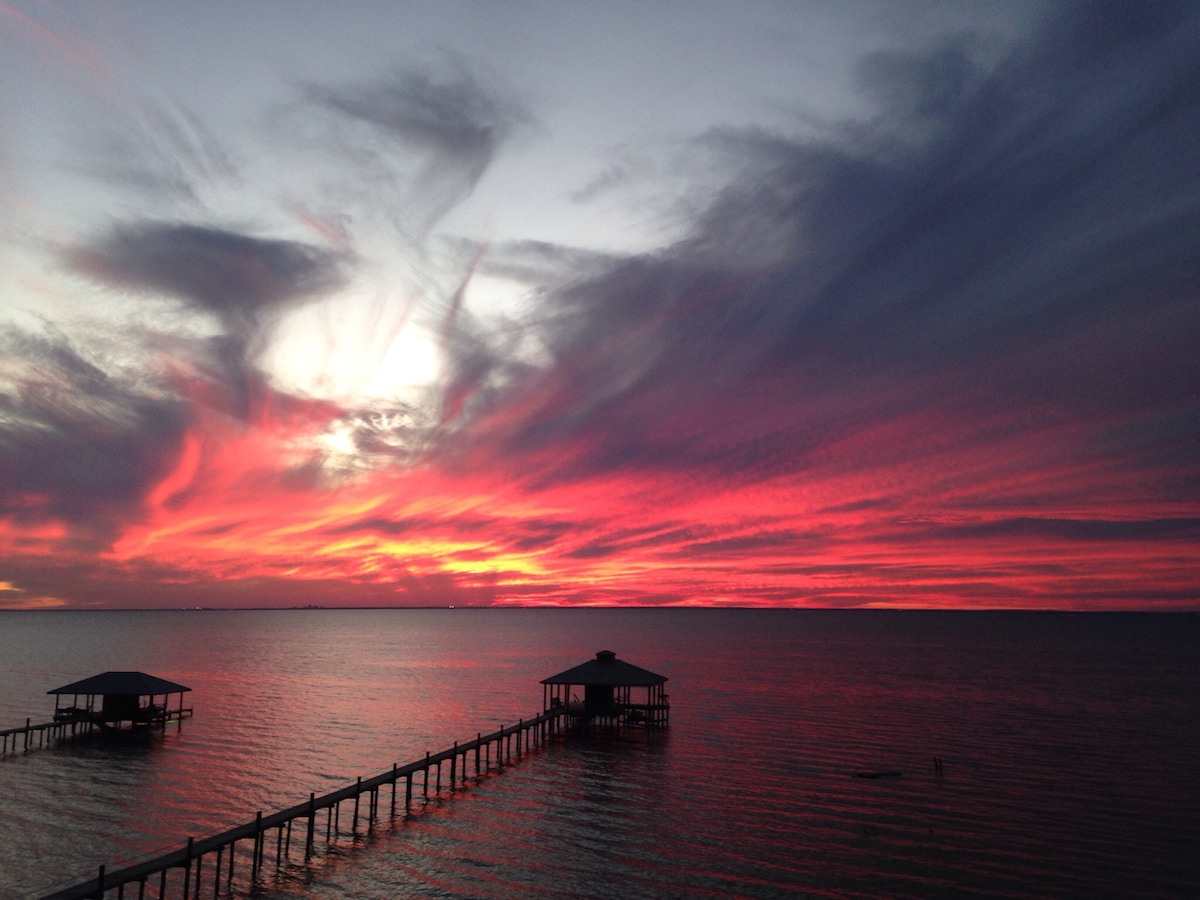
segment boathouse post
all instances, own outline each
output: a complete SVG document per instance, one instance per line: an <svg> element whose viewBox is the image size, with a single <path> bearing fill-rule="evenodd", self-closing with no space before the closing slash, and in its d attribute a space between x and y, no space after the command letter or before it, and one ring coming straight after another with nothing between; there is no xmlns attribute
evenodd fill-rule
<svg viewBox="0 0 1200 900"><path fill-rule="evenodd" d="M407 816L410 812L412 797L412 785L413 773L410 771L406 776L405 809L405 815Z"/></svg>
<svg viewBox="0 0 1200 900"><path fill-rule="evenodd" d="M354 809L352 825L352 833L357 833L362 778L358 775L355 788Z"/></svg>
<svg viewBox="0 0 1200 900"><path fill-rule="evenodd" d="M478 777L480 773L480 746L482 742L482 736L481 732L478 732L475 744L475 775Z"/></svg>
<svg viewBox="0 0 1200 900"><path fill-rule="evenodd" d="M392 788L390 817L395 818L396 805L397 783L398 779L397 772L398 764L394 763L393 765L391 781Z"/></svg>
<svg viewBox="0 0 1200 900"><path fill-rule="evenodd" d="M427 802L429 794L429 781L430 753L428 750L425 757L424 774L424 798Z"/></svg>
<svg viewBox="0 0 1200 900"><path fill-rule="evenodd" d="M452 750L450 774L450 788L452 792L455 788L458 753L458 744L455 740Z"/></svg>

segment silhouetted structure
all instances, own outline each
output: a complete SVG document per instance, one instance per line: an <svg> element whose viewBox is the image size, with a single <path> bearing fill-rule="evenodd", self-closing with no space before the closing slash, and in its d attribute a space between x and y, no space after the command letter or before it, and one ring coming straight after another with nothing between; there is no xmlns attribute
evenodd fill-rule
<svg viewBox="0 0 1200 900"><path fill-rule="evenodd" d="M106 672L47 692L56 696L54 719L56 723L70 723L83 722L93 723L104 729L118 729L127 724L131 726L165 725L168 719L174 717L181 718L192 710L183 706L183 694L192 690L189 687L141 672ZM72 706L60 707L60 698L66 695L72 695ZM171 709L171 697L178 694L178 705ZM85 698L84 703L80 705L80 697ZM162 703L155 702L161 696Z"/></svg>
<svg viewBox="0 0 1200 900"><path fill-rule="evenodd" d="M292 861L293 825L299 825L298 843L303 842L303 858L306 863L317 853L322 829L325 843L332 845L348 832L358 839L361 803L365 799L365 819L369 830L382 817L380 791L390 784L390 816L396 818L399 794L407 817L414 803L414 789L422 791L424 804L442 796L442 766L449 764L449 787L452 792L467 781L470 758L474 758L474 774L477 779L492 769L500 770L557 735L568 715L562 707L475 738L403 766L395 764L388 770L318 797L314 791L305 802L268 814L259 811L251 821L204 838L189 838L182 848L111 871L100 865L97 876L47 894L42 900L93 900L116 894L117 900L125 897L125 885L137 885L137 898L147 897L146 886L157 880L156 898L208 896L235 896L235 869L248 872L250 890L267 876L273 862L275 876ZM347 827L340 818L341 804L352 802L354 808ZM323 830L318 820L318 812L325 812ZM168 893L168 877L174 876Z"/></svg>
<svg viewBox="0 0 1200 900"><path fill-rule="evenodd" d="M390 815L396 817L400 782L404 782L403 813L409 815L418 776L425 803L442 795L442 765L448 762L450 791L467 780L469 760L473 756L475 777L503 768L532 749L555 739L569 724L606 718L615 723L643 723L647 729L666 724L669 707L663 686L667 678L616 659L615 652L600 651L593 660L543 681L545 710L535 717L475 738L402 766L394 764L390 770L320 796L311 792L307 801L267 815L259 811L252 821L203 838L188 838L185 847L112 871L100 865L97 876L49 894L44 900L90 900L114 889L121 900L126 885L137 885L139 899L152 878L157 878L157 898L167 898L169 873L181 874L174 887L183 900L212 888L213 895L234 893L234 871L248 868L250 885L259 884L272 857L276 874L290 861L293 825L299 823L305 863L316 854L319 835L318 811L325 811L324 841L331 845L346 831L339 817L342 803L354 803L349 832L358 836L361 802L365 796L368 829L380 818L380 791L390 784ZM49 692L88 696L86 711L94 710L94 697L135 697L139 711L153 707L154 696L180 693L180 714L185 687L139 673L107 673ZM129 699L111 701L114 715L131 710ZM572 701L571 686L583 686L585 701ZM644 702L634 702L633 689L644 689ZM211 876L204 868L205 861L212 860ZM60 711L78 715L79 706ZM274 831L274 852L267 836Z"/></svg>
<svg viewBox="0 0 1200 900"><path fill-rule="evenodd" d="M665 726L669 720L669 702L664 686L668 678L618 659L613 651L602 650L591 660L543 680L544 690L544 709L549 710L565 706L573 717L591 722L599 719L614 724L643 724L649 728ZM582 687L583 700L571 692L573 687Z"/></svg>

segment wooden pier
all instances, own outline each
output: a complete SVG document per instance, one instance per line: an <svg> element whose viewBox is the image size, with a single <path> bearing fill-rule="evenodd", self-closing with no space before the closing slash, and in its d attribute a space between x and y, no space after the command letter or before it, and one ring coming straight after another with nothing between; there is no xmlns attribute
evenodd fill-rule
<svg viewBox="0 0 1200 900"><path fill-rule="evenodd" d="M450 791L467 779L470 764L478 777L494 767L497 771L565 729L583 711L574 704L549 709L534 717L465 742L402 766L397 765L379 774L318 797L313 792L305 802L269 814L259 812L252 821L206 837L191 839L181 849L110 872L100 865L97 876L46 895L42 900L81 900L106 897L129 898L164 900L170 896L186 899L221 895L223 886L227 896L233 892L235 870L244 871L248 865L250 885L256 884L270 867L278 871L292 859L293 825L297 824L295 844L303 844L303 861L311 860L323 832L325 843L333 842L341 832L341 804L353 802L349 829L356 834L362 818L371 828L380 816L380 791L390 785L389 814L394 818L400 805L407 816L416 790L424 801L441 794L443 766L449 765L448 780ZM317 821L319 812L324 812L324 823Z"/></svg>
<svg viewBox="0 0 1200 900"><path fill-rule="evenodd" d="M0 756L5 756L42 747L51 742L68 739L85 734L91 734L97 725L89 720L57 720L52 722L33 724L31 719L27 717L25 725L0 731Z"/></svg>
<svg viewBox="0 0 1200 900"><path fill-rule="evenodd" d="M101 722L98 717L81 715L68 718L59 718L52 722L34 723L28 717L25 725L0 731L0 757L41 748L52 743L101 734L111 734L115 729L107 723ZM164 730L169 722L177 722L193 714L193 707L182 707L170 710L168 714L146 723L138 723L134 727L147 725ZM121 730L130 731L134 729L127 728Z"/></svg>
<svg viewBox="0 0 1200 900"><path fill-rule="evenodd" d="M322 830L318 814L324 812L323 840L328 846L343 834L341 804L353 802L349 833L357 836L361 817L371 829L380 816L380 792L390 785L389 814L394 820L399 804L407 817L413 804L414 791L419 789L423 802L441 795L443 766L448 765L449 790L466 781L472 760L476 779L494 768L500 770L525 752L566 731L641 728L648 737L669 723L669 704L663 686L667 678L626 663L610 651L600 651L594 660L543 681L543 711L531 718L443 750L402 766L394 764L391 769L318 797L312 792L306 801L272 813L258 812L252 821L205 837L188 839L185 847L111 871L100 865L96 876L45 895L41 900L84 900L90 898L125 900L127 888L139 900L146 900L148 884L155 900L209 897L234 896L235 869L251 891L261 886L265 874L272 866L277 874L291 864L294 824L304 865L313 859ZM124 713L161 715L168 705L129 703L130 692L161 694L165 685L175 691L191 689L138 673L105 673L109 676L138 675L151 681L121 679L122 700L113 703L109 694L104 707ZM91 679L56 690L59 694L93 686ZM633 689L644 690L644 702L634 702ZM25 729L12 730L28 735L40 727L27 724ZM580 702L571 692L581 686L586 697ZM72 706L69 716L85 711ZM87 711L95 707L90 696Z"/></svg>

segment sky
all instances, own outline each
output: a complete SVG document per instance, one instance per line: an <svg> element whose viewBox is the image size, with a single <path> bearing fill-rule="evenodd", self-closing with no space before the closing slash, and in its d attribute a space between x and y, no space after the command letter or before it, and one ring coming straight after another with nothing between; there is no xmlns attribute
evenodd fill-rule
<svg viewBox="0 0 1200 900"><path fill-rule="evenodd" d="M1200 610L1200 4L1185 2L520 2L0 3L0 609L181 607L623 605Z"/></svg>

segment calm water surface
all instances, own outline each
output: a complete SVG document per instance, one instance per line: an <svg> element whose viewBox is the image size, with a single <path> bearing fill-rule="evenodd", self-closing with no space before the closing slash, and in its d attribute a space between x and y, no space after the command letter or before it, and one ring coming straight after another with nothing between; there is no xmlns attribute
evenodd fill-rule
<svg viewBox="0 0 1200 900"><path fill-rule="evenodd" d="M670 677L672 727L656 741L568 740L537 751L504 771L335 842L311 865L268 870L259 895L269 898L514 897L668 897L1195 896L1200 893L1200 677L1200 616L715 610L316 610L0 613L0 728L50 718L51 688L106 670L138 669L189 685L196 716L151 742L76 742L0 758L0 898L26 897L224 828L411 760L538 711L542 679L605 650ZM860 770L900 770L900 778L858 779Z"/></svg>

